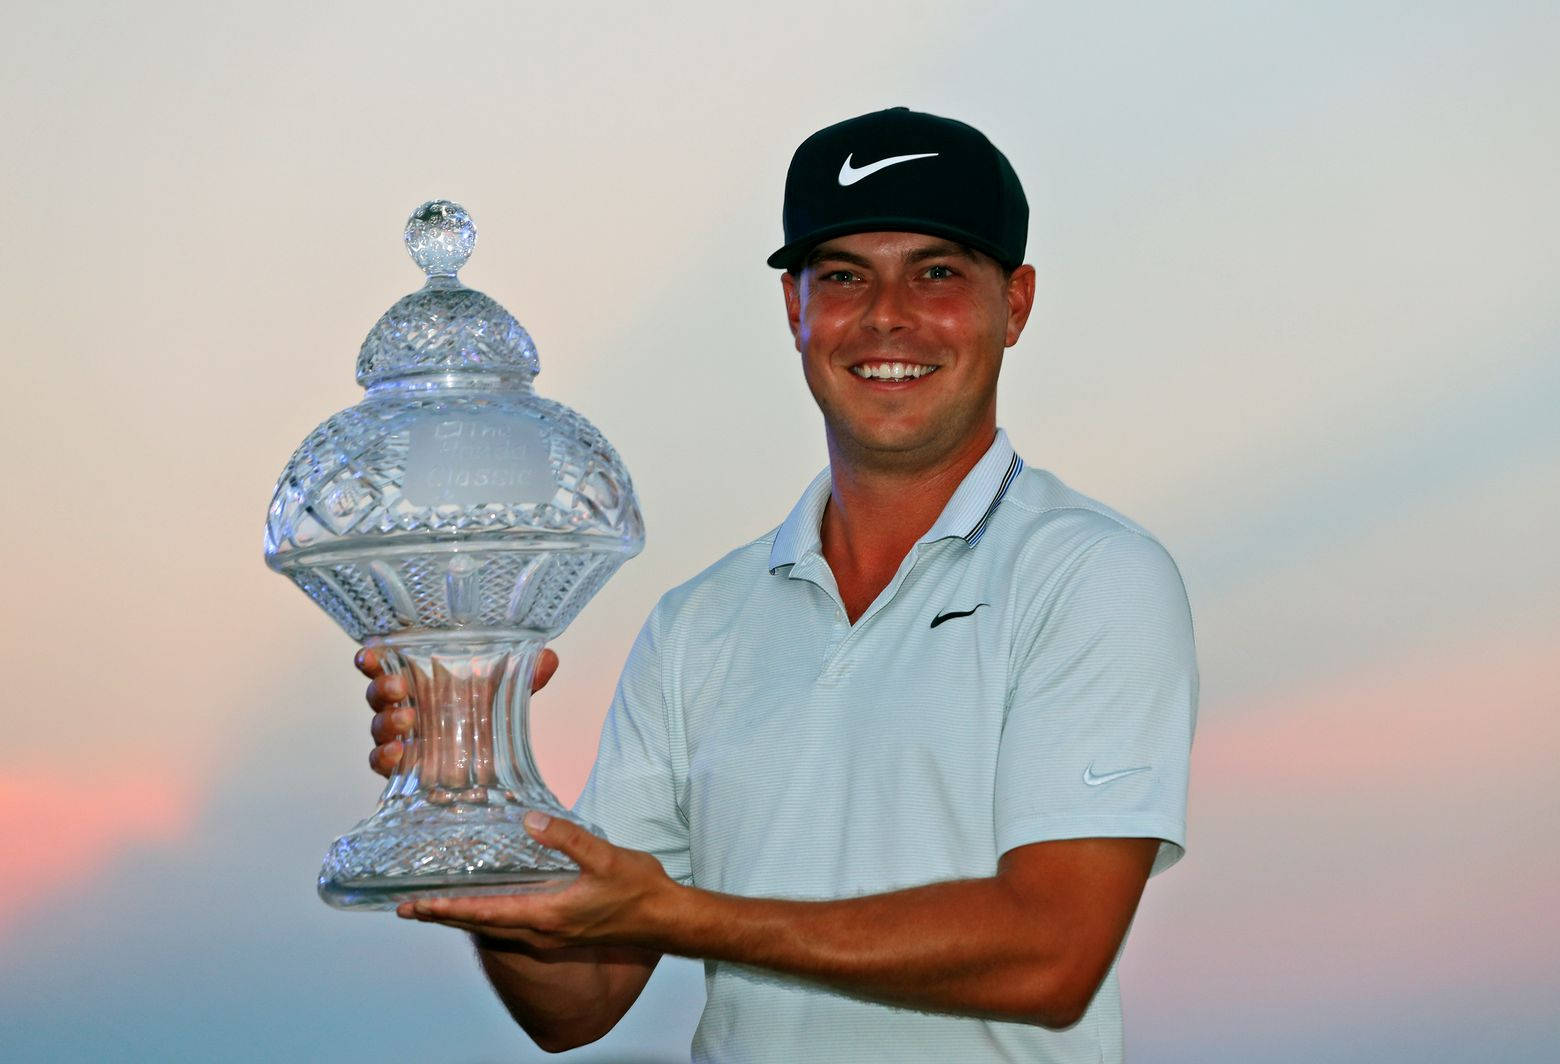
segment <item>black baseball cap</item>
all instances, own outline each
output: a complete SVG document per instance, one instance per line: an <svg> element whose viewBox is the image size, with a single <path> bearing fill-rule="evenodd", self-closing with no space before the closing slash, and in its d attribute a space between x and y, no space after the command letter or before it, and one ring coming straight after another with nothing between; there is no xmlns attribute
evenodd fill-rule
<svg viewBox="0 0 1560 1064"><path fill-rule="evenodd" d="M1023 262L1028 223L1028 205L1020 183L1009 161L981 132L963 122L897 107L848 119L812 134L795 150L787 175L783 211L784 246L768 257L768 266L790 270L801 266L812 247L832 237L867 231L906 231L945 237L982 251L1010 270Z"/></svg>

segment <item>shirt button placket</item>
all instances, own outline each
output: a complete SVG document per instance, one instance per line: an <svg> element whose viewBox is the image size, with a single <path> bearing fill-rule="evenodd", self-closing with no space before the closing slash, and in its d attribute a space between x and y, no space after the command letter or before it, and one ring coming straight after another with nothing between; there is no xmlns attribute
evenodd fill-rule
<svg viewBox="0 0 1560 1064"><path fill-rule="evenodd" d="M843 607L837 605L829 641L824 654L824 663L818 679L819 686L831 686L838 683L842 677L848 670L848 666L839 660L841 646L850 636L851 628Z"/></svg>

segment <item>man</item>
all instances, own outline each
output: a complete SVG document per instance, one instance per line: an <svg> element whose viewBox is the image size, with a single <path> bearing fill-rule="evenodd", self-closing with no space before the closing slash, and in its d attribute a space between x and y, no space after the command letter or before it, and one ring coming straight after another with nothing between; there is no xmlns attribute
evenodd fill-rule
<svg viewBox="0 0 1560 1064"><path fill-rule="evenodd" d="M597 762L575 812L604 827L611 844L571 823L528 814L527 830L580 863L581 878L558 894L417 901L398 912L473 932L485 973L518 1022L546 1050L584 1045L607 1032L635 1000L664 952L705 959L708 1001L692 1047L696 1061L1117 1061L1123 1054L1115 963L1146 879L1183 853L1187 763L1198 695L1192 624L1182 580L1165 548L1134 522L1022 463L996 424L996 385L1004 350L1017 342L1033 303L1035 273L1023 260L1028 205L1008 161L976 129L898 107L824 128L797 149L786 181L785 246L773 255L803 373L823 415L830 462L779 527L662 597L634 645L604 728ZM391 769L409 716L398 679L371 684L377 770Z"/></svg>

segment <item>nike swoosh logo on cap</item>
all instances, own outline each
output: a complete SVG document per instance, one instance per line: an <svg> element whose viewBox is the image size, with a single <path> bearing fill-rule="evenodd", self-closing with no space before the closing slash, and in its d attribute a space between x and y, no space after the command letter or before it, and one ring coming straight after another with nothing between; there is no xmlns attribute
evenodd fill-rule
<svg viewBox="0 0 1560 1064"><path fill-rule="evenodd" d="M1099 786L1119 778L1139 772L1151 770L1151 766L1141 766L1097 775L1093 771L1093 763L1092 760L1088 767L1083 772L1083 781L1087 786Z"/></svg>
<svg viewBox="0 0 1560 1064"><path fill-rule="evenodd" d="M924 158L936 157L939 153L928 153L912 154L890 157L862 167L852 166L853 151L842 164L838 177L838 182L841 187L849 186L880 170L904 162Z"/></svg>

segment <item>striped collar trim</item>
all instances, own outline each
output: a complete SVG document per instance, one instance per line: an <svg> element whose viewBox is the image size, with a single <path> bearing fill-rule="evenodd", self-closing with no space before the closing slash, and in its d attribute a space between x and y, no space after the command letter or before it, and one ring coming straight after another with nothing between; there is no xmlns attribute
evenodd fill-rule
<svg viewBox="0 0 1560 1064"><path fill-rule="evenodd" d="M929 542L947 538L960 538L973 547L983 535L998 507L1024 464L1013 448L1004 431L999 428L992 445L955 491L942 513L920 542Z"/></svg>
<svg viewBox="0 0 1560 1064"><path fill-rule="evenodd" d="M985 512L975 526L962 537L972 547L984 534L993 516L1012 483L1024 467L1024 462L1015 452L1011 458L1000 485Z"/></svg>
<svg viewBox="0 0 1560 1064"><path fill-rule="evenodd" d="M948 538L959 538L972 548L984 534L1003 498L1024 466L1003 430L998 429L992 445L954 492L941 515L919 542L925 543ZM809 552L821 552L820 525L833 486L827 466L810 484L776 533L771 549L768 568L772 572L783 566L793 565Z"/></svg>

